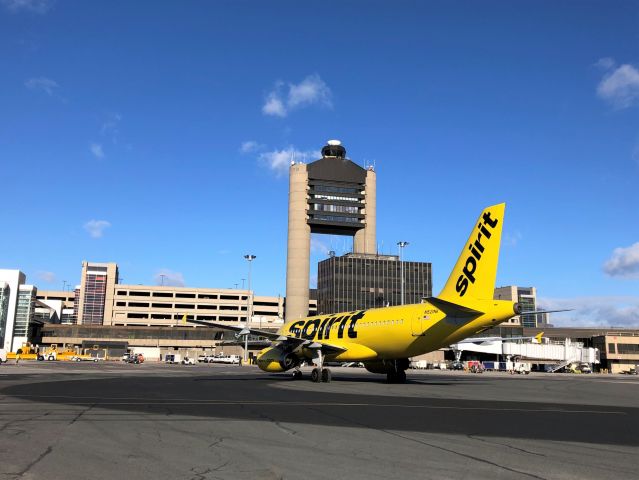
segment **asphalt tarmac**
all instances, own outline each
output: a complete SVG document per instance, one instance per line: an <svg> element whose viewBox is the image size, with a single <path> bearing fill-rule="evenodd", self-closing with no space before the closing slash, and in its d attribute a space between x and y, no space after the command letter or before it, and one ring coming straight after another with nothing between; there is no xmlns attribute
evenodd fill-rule
<svg viewBox="0 0 639 480"><path fill-rule="evenodd" d="M491 373L478 374L438 371L409 371L407 385L387 385L382 377L354 368L333 368L333 383L325 384L290 380L288 375L265 374L254 367L208 365L178 366L155 364L132 365L113 363L24 362L0 365L0 479L95 480L110 479L390 479L621 479L639 478L639 377L604 375L533 374L526 376Z"/></svg>

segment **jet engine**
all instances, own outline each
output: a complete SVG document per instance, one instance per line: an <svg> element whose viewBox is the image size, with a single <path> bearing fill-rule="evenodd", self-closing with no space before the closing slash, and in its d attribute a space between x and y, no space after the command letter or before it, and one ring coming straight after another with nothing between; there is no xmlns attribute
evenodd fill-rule
<svg viewBox="0 0 639 480"><path fill-rule="evenodd" d="M409 366L409 359L397 359L395 360L380 360L364 362L365 369L372 373L383 374L395 373L406 370Z"/></svg>
<svg viewBox="0 0 639 480"><path fill-rule="evenodd" d="M283 372L295 367L299 364L299 360L295 355L290 352L286 352L279 347L270 347L261 351L257 358L257 364L260 369L267 372Z"/></svg>

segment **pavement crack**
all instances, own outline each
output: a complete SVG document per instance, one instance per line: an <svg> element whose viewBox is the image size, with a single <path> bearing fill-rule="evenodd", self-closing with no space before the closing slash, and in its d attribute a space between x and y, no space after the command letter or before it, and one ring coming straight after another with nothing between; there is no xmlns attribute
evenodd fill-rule
<svg viewBox="0 0 639 480"><path fill-rule="evenodd" d="M16 473L17 477L22 477L32 468L52 452L52 446L48 446L47 449L34 460L26 466L26 468L21 471Z"/></svg>
<svg viewBox="0 0 639 480"><path fill-rule="evenodd" d="M465 458L497 467L510 472L541 480L547 480L546 478L530 473L511 468L488 460L483 458L474 456L433 444L388 430L384 429L376 428L364 423L355 421L353 419L312 408L314 410L325 415L328 415L369 429L378 431L400 438L424 445L436 449L464 457Z"/></svg>
<svg viewBox="0 0 639 480"><path fill-rule="evenodd" d="M254 410L250 410L255 414L263 420L267 420L275 425L279 429L285 433L289 435L294 436L298 435L297 431L289 427L284 426L281 422L261 412L256 411Z"/></svg>
<svg viewBox="0 0 639 480"><path fill-rule="evenodd" d="M219 437L221 438L217 439L213 442L208 445L208 448L211 448L216 447L224 442L225 438L223 437Z"/></svg>
<svg viewBox="0 0 639 480"><path fill-rule="evenodd" d="M96 406L96 403L94 403L90 405L90 406L83 410L72 419L69 423L69 425L71 425L75 423L78 420L85 414L90 411L90 410Z"/></svg>
<svg viewBox="0 0 639 480"><path fill-rule="evenodd" d="M528 450L504 443L493 441L488 440L477 436L479 434L467 434L467 437L470 439L483 442L490 444L495 445L506 447L514 450L533 455L544 457L547 455L541 453L533 452Z"/></svg>

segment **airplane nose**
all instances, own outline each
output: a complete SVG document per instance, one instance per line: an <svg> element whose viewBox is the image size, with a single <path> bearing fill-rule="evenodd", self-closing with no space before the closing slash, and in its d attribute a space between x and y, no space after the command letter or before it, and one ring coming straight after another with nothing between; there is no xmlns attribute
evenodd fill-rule
<svg viewBox="0 0 639 480"><path fill-rule="evenodd" d="M515 303L513 306L513 308L515 315L520 315L522 312L522 307L520 303Z"/></svg>

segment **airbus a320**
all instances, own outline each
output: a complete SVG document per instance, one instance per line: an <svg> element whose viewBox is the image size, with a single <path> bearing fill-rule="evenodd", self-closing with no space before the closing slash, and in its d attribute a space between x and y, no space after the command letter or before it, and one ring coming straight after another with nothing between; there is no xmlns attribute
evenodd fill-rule
<svg viewBox="0 0 639 480"><path fill-rule="evenodd" d="M410 358L445 347L499 324L521 313L519 303L493 299L505 208L504 203L488 207L481 212L441 293L435 297L425 298L422 303L320 315L287 322L276 333L239 326L235 327L215 322L195 321L190 322L267 338L272 341L271 346L261 351L257 357L257 367L267 372L282 372L293 370L293 379L303 378L300 366L304 361L315 364L310 379L315 382L331 382L331 371L324 366L324 362L362 362L369 372L386 375L388 383L401 383L405 381Z"/></svg>

